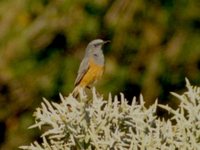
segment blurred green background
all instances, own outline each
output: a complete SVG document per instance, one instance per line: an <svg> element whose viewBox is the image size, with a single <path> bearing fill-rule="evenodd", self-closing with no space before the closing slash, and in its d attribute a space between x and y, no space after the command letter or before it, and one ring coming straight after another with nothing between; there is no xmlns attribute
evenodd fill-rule
<svg viewBox="0 0 200 150"><path fill-rule="evenodd" d="M29 144L33 139L37 139L39 134L39 130L26 130L34 121L32 115L36 107L40 106L43 97L59 102L59 92L67 96L73 89L73 85L80 62L85 52L85 48L90 41L97 38L101 38L105 40L111 40L112 42L104 47L104 51L106 60L106 68L105 73L101 81L97 86L98 91L103 94L107 98L109 91L114 95L122 91L130 102L133 96L138 96L142 93L146 102L147 106L153 103L157 97L160 103L168 103L172 105L178 104L169 93L170 91L181 92L185 91L185 77L188 77L192 84L200 85L200 15L199 11L200 5L200 0L100 0L31 0L1 0L0 3L0 149L6 150L17 149L18 146Z"/></svg>

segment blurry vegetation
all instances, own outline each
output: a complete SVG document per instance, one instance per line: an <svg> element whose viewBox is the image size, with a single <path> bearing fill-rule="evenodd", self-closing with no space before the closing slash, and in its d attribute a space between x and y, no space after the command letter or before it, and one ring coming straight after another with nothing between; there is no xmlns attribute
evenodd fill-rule
<svg viewBox="0 0 200 150"><path fill-rule="evenodd" d="M1 0L0 3L0 127L1 133L0 137L1 149L13 149L25 143L31 141L33 137L37 136L37 133L30 131L24 131L33 121L31 117L32 112L38 105L42 97L57 100L59 91L64 95L68 95L72 90L78 66L83 56L85 48L88 42L96 38L108 39L112 41L110 45L105 47L106 69L104 76L97 88L100 93L107 94L109 90L114 94L122 91L130 102L133 96L137 96L142 92L147 105L152 104L157 96L162 103L168 103L175 106L178 102L169 97L169 91L182 91L184 83L184 78L188 77L192 83L200 84L200 16L199 12L200 4L199 0L179 0L175 1L171 0L122 0L109 1L107 0L79 0L75 1L65 0Z"/></svg>

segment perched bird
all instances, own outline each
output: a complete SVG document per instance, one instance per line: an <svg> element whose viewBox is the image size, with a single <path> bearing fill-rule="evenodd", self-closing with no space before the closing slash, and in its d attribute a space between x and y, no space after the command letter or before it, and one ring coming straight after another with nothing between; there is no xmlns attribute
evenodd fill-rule
<svg viewBox="0 0 200 150"><path fill-rule="evenodd" d="M106 43L111 42L109 41L104 41L100 39L98 39L91 41L86 48L85 55L79 67L78 73L77 77L75 81L75 87L72 93L74 97L77 97L81 89L84 90L87 86L87 88L91 88L91 87L96 81L100 79L104 71L105 62L104 61L104 57L102 49L102 46Z"/></svg>

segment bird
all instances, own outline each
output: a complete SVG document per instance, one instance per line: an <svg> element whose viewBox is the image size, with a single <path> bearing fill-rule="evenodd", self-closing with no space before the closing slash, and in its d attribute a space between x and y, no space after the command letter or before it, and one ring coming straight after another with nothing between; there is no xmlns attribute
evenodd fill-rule
<svg viewBox="0 0 200 150"><path fill-rule="evenodd" d="M96 39L94 40L93 40L88 44L86 48L84 57L81 63L80 64L77 75L74 85L75 87L73 91L72 90L72 95L77 98L77 97L82 89L84 91L85 88L89 88L89 89L100 79L103 74L105 67L105 63L104 56L102 48L104 44L111 42L109 41L105 41L101 39Z"/></svg>

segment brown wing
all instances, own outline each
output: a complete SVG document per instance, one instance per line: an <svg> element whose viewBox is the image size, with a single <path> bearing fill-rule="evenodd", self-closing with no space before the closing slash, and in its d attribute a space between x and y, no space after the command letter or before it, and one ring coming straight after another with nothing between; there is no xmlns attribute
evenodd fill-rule
<svg viewBox="0 0 200 150"><path fill-rule="evenodd" d="M78 85L88 70L89 68L89 62L88 58L84 58L81 63L79 68L77 77L74 84L76 87Z"/></svg>

